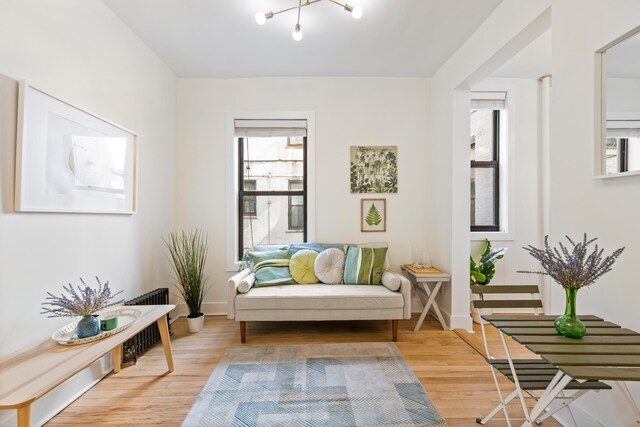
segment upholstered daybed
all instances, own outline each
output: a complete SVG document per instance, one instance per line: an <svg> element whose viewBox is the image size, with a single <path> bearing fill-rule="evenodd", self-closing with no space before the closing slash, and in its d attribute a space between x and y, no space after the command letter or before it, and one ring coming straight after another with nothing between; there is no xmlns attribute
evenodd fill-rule
<svg viewBox="0 0 640 427"><path fill-rule="evenodd" d="M255 275L249 267L229 278L228 307L228 318L240 321L241 343L246 342L246 321L321 321L344 320L392 320L392 340L397 341L398 320L411 318L411 284L406 278L389 270L389 260L386 256L380 284L327 284L323 283L303 284L285 284L260 287L252 286L255 282ZM321 247L334 247L338 245L326 245ZM319 251L317 243L313 246ZM332 277L329 271L326 277Z"/></svg>

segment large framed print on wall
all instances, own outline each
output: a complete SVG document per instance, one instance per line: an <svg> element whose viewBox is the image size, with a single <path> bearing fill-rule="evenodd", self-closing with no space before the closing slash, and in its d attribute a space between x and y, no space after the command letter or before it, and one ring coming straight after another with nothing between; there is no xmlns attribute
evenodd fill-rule
<svg viewBox="0 0 640 427"><path fill-rule="evenodd" d="M26 212L59 212L132 214L136 212L137 180L137 134L50 95L23 81L19 86L18 131L16 154L16 173L15 210Z"/></svg>

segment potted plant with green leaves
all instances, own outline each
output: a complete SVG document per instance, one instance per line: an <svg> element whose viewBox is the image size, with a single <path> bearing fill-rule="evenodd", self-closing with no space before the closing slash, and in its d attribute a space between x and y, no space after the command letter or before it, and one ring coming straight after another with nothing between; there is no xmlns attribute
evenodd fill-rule
<svg viewBox="0 0 640 427"><path fill-rule="evenodd" d="M504 247L496 248L492 248L490 241L486 238L483 243L483 247L480 258L477 262L470 255L470 286L484 286L489 284L495 275L495 265L499 260L503 258L508 248ZM490 313L482 313L476 309L472 309L472 316L474 323L482 323L481 315Z"/></svg>
<svg viewBox="0 0 640 427"><path fill-rule="evenodd" d="M200 331L204 325L204 315L201 310L201 305L208 290L207 279L204 272L208 252L207 237L203 231L198 230L187 232L183 231L170 233L167 240L163 239L169 251L169 257L175 276L175 286L180 296L184 301L188 309L187 323L189 332L194 333Z"/></svg>

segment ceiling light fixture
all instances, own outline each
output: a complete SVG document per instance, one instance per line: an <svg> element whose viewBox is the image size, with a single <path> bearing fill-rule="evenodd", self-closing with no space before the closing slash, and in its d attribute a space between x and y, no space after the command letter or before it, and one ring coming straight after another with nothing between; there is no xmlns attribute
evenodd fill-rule
<svg viewBox="0 0 640 427"><path fill-rule="evenodd" d="M292 34L293 39L297 41L302 40L302 32L300 22L301 9L305 7L319 2L323 0L300 0L298 6L291 7L278 11L262 12L262 11L255 13L255 19L258 25L263 25L270 19L279 14L293 10L297 10L297 21ZM328 0L330 2L340 6L346 11L350 13L355 20L360 19L363 13L363 8L357 5L343 4L335 0Z"/></svg>

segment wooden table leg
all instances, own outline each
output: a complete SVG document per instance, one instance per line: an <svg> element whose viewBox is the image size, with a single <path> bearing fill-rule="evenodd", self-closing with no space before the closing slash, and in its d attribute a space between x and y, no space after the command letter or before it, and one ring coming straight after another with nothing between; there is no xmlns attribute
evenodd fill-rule
<svg viewBox="0 0 640 427"><path fill-rule="evenodd" d="M120 344L113 349L113 372L115 373L119 373L121 369L122 351L122 345Z"/></svg>
<svg viewBox="0 0 640 427"><path fill-rule="evenodd" d="M27 405L17 408L17 426L20 427L30 427L31 423L30 417L31 413L30 408L31 404L25 404Z"/></svg>
<svg viewBox="0 0 640 427"><path fill-rule="evenodd" d="M429 297L430 302L431 300L431 307L436 315L437 318L441 324L444 331L449 329L440 311L436 301L431 295L437 295L442 284L442 282L438 282L434 288L433 292L431 294L428 286L425 286L425 292Z"/></svg>
<svg viewBox="0 0 640 427"><path fill-rule="evenodd" d="M170 341L168 324L166 315L162 315L157 321L158 328L160 333L161 339L164 349L165 355L167 362L169 372L174 372L174 367L172 355L171 343Z"/></svg>
<svg viewBox="0 0 640 427"><path fill-rule="evenodd" d="M415 332L419 331L422 324L434 301L436 295L442 285L442 281L438 281L433 291L429 296L428 289L428 282L421 282L416 286L422 286L422 290L428 295L428 299L424 305L424 308L414 329L414 333Z"/></svg>

